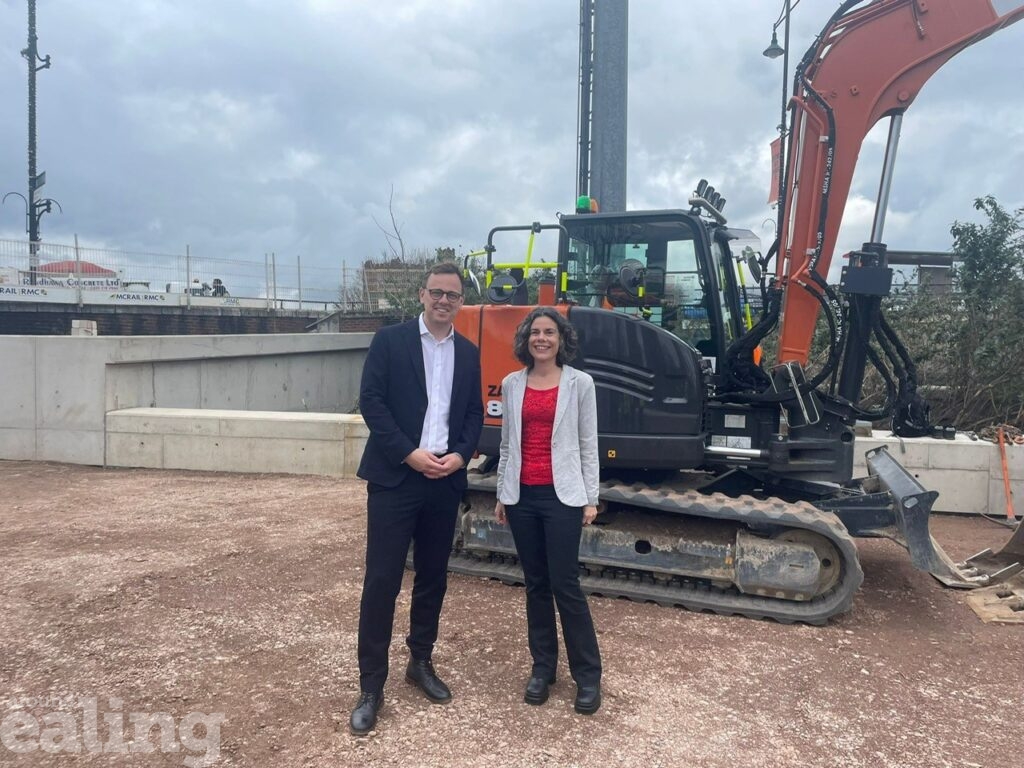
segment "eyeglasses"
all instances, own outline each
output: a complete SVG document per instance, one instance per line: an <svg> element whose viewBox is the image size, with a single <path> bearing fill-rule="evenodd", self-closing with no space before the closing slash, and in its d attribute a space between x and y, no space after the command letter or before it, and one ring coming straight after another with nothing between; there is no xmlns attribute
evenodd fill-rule
<svg viewBox="0 0 1024 768"><path fill-rule="evenodd" d="M446 291L439 289L425 289L429 296L435 301L447 296L448 302L455 303L463 299L463 294L455 291Z"/></svg>

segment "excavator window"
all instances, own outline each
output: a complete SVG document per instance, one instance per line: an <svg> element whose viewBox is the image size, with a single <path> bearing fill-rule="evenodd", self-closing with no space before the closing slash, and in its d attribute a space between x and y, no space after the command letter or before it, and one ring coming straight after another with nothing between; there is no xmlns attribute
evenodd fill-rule
<svg viewBox="0 0 1024 768"><path fill-rule="evenodd" d="M666 327L679 337L689 343L708 357L714 344L711 318L714 313L709 311L706 280L697 257L694 240L684 241L675 241L669 244L666 266L666 288L664 302L667 309Z"/></svg>
<svg viewBox="0 0 1024 768"><path fill-rule="evenodd" d="M709 255L696 223L687 217L637 213L566 217L563 221L571 235L567 251L573 254L566 267L569 299L585 306L600 307L643 318L670 331L708 357L717 356L721 312L725 310L726 342L731 338L731 318L723 293L724 280L711 275L723 261L720 249Z"/></svg>

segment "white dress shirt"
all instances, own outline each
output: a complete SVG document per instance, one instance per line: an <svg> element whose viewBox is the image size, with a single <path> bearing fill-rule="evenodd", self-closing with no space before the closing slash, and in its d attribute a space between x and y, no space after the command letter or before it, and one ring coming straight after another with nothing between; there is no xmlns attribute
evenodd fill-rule
<svg viewBox="0 0 1024 768"><path fill-rule="evenodd" d="M419 447L436 454L448 453L449 421L454 373L454 328L451 327L447 336L439 341L427 330L422 313L419 317L419 327L425 374L425 380L428 399L428 406L423 425Z"/></svg>

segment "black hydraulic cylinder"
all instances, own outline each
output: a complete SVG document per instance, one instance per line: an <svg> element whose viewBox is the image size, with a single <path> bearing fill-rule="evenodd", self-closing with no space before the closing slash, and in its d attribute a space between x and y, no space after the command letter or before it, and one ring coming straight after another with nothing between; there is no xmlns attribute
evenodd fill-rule
<svg viewBox="0 0 1024 768"><path fill-rule="evenodd" d="M891 292L892 270L887 266L886 246L881 243L865 243L862 250L851 254L850 264L843 269L840 287L850 306L849 322L838 384L838 395L857 405L860 400L871 335L879 317L881 300Z"/></svg>

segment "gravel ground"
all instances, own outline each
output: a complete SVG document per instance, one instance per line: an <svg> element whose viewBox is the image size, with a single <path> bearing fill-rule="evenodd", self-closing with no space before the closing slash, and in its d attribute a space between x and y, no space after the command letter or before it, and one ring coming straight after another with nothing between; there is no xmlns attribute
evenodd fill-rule
<svg viewBox="0 0 1024 768"><path fill-rule="evenodd" d="M687 766L953 767L1018 768L1022 765L1020 729L1024 686L1024 626L982 625L957 593L912 568L903 550L885 541L858 542L866 578L852 611L824 627L788 626L599 598L591 601L605 665L604 706L593 718L572 711L574 688L564 667L545 707L527 707L520 698L528 667L522 589L453 575L434 659L456 697L449 706L431 705L402 680L408 593L403 591L385 706L376 733L357 739L347 733L348 714L357 695L356 630L365 533L363 484L320 477L120 470L39 463L0 462L0 766L234 765L245 766ZM935 518L934 533L954 556L964 556L1006 537L1006 532L979 518ZM133 715L166 715L150 741L122 744L113 736L131 737ZM140 751L157 743L157 731L170 739L155 752Z"/></svg>

